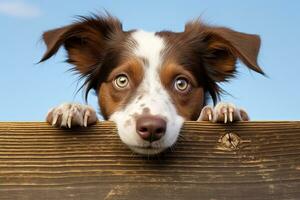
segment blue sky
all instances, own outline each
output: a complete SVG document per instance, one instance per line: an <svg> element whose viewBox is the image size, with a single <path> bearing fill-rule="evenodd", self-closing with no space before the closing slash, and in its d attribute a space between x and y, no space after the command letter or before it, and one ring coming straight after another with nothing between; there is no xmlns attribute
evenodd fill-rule
<svg viewBox="0 0 300 200"><path fill-rule="evenodd" d="M76 0L68 1L54 0L48 1L26 0L0 0L0 22L1 26L0 37L0 121L43 121L49 108L63 102L84 102L82 93L75 94L77 86L77 77L68 72L70 66L62 61L65 59L65 52L61 51L52 59L45 63L36 65L46 48L41 41L41 35L43 31L72 23L75 15L87 15L92 12L97 12L105 9L120 19L123 23L124 29L140 28L150 31L165 29L182 32L185 22L199 16L205 21L211 24L226 26L242 32L260 34L262 41L262 45L259 58L259 63L266 73L268 78L250 71L244 66L239 64L239 75L229 83L223 85L226 91L232 95L223 96L223 100L232 102L247 109L252 120L300 120L300 38L300 1L295 0L283 1L274 0L270 1L253 0L249 1L228 0L224 1L214 0L192 0L188 1L168 0L137 1L89 0L82 1ZM88 102L97 108L96 98L91 92Z"/></svg>

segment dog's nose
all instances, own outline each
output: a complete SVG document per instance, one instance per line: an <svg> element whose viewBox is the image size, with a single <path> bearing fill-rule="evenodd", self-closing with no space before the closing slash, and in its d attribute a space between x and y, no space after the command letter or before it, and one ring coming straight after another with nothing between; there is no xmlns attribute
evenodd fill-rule
<svg viewBox="0 0 300 200"><path fill-rule="evenodd" d="M141 138L150 142L152 142L158 140L163 137L166 131L166 121L160 117L151 115L143 115L139 117L138 118L136 122L136 131L140 136Z"/></svg>

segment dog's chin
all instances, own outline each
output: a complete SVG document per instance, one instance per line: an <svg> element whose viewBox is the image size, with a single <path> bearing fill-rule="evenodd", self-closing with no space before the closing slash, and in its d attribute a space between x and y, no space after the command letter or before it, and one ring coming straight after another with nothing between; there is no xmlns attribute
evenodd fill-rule
<svg viewBox="0 0 300 200"><path fill-rule="evenodd" d="M166 148L162 148L150 147L141 147L133 146L129 146L130 149L136 153L143 155L155 155L160 153L164 151L165 149L166 151Z"/></svg>

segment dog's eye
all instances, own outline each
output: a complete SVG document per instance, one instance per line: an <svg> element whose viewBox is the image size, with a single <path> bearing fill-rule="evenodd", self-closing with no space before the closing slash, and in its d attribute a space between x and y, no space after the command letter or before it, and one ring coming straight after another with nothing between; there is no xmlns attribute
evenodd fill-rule
<svg viewBox="0 0 300 200"><path fill-rule="evenodd" d="M128 77L126 75L122 74L123 75L119 75L115 78L114 83L117 88L123 89L127 87L129 82Z"/></svg>
<svg viewBox="0 0 300 200"><path fill-rule="evenodd" d="M177 77L179 78L176 78L174 86L176 90L180 92L184 92L188 90L190 86L189 82L186 78L182 77Z"/></svg>

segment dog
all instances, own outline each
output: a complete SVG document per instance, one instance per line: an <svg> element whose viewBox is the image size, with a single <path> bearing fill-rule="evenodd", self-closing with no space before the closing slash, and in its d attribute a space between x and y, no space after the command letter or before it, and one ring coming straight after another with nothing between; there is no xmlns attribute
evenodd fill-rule
<svg viewBox="0 0 300 200"><path fill-rule="evenodd" d="M124 31L121 22L110 14L82 17L73 24L45 32L43 36L47 49L40 62L46 61L62 47L66 50L68 58L67 62L73 65L75 70L85 79L86 99L90 90L95 90L101 112L105 120L110 120L116 123L120 139L131 149L136 153L151 155L160 153L176 143L182 126L185 120L220 122L224 123L249 120L247 112L230 103L219 102L221 90L219 83L227 81L236 75L236 63L239 59L250 69L264 75L257 62L260 45L260 36L238 32L225 27L210 26L198 20L187 22L183 32L162 31L158 32L148 32L141 30L134 30ZM91 106L72 103L65 103L50 110L47 115L46 121L55 126L66 127L81 126L85 127L97 122L97 116L95 111ZM207 105L209 98L214 102L215 108Z"/></svg>

